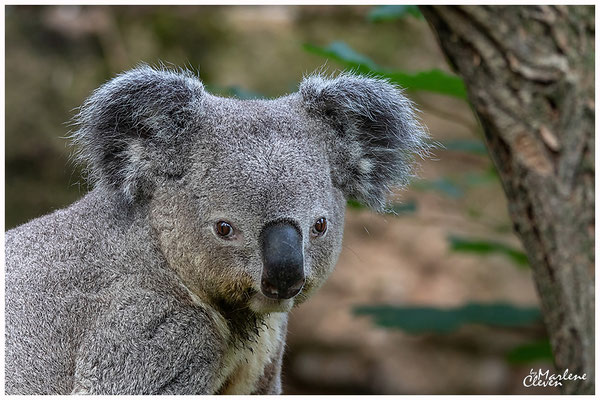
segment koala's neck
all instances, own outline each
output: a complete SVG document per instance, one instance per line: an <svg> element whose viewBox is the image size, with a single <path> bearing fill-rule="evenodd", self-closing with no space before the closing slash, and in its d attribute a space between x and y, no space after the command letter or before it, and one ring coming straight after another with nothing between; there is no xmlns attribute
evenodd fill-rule
<svg viewBox="0 0 600 400"><path fill-rule="evenodd" d="M192 299L207 310L212 317L219 334L223 338L225 345L223 356L219 370L219 389L216 393L233 395L240 394L281 392L280 383L276 380L272 383L269 378L272 374L277 374L280 369L287 329L287 313L256 314L246 307L237 307L222 301L212 302L206 302L200 299L186 287ZM276 385L274 389L270 386Z"/></svg>
<svg viewBox="0 0 600 400"><path fill-rule="evenodd" d="M212 301L211 306L223 317L227 324L229 329L231 342L237 345L250 342L254 340L262 330L270 328L266 322L267 318L267 314L257 314L250 310L247 306L240 304L230 304L222 300Z"/></svg>

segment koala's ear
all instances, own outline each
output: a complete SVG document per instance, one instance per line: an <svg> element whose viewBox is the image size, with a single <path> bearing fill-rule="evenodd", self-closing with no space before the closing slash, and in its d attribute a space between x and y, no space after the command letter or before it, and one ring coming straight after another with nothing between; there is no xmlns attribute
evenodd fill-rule
<svg viewBox="0 0 600 400"><path fill-rule="evenodd" d="M185 164L185 148L183 144L192 127L197 126L204 92L203 84L190 72L176 72L163 69L159 70L143 65L118 76L96 90L84 103L75 119L80 128L71 136L77 148L77 158L88 165L88 174L93 182L121 192L127 201L131 202L150 193L158 177L176 177L182 175Z"/></svg>
<svg viewBox="0 0 600 400"><path fill-rule="evenodd" d="M379 211L383 210L386 204L386 198L392 187L406 185L412 175L415 155L422 155L427 152L428 146L424 143L428 132L417 120L412 102L404 96L400 89L384 80L346 74L342 74L336 78L330 79L315 75L305 78L300 86L301 98L309 114L327 123L331 128L326 134L326 139L334 184L342 190L347 197L353 198Z"/></svg>

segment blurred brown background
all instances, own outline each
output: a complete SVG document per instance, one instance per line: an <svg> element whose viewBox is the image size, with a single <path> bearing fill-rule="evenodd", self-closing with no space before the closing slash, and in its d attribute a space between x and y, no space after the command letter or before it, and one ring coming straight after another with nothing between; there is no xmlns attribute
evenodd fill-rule
<svg viewBox="0 0 600 400"><path fill-rule="evenodd" d="M377 215L362 208L348 208L343 251L336 270L321 291L309 302L292 312L284 370L284 394L512 394L557 393L551 388L524 388L522 381L531 368L551 369L550 360L524 359L515 361L514 348L544 340L545 333L541 322L506 327L482 324L464 324L446 333L423 330L417 333L376 325L371 317L353 314L355 306L384 304L405 307L424 306L445 309L472 303L507 303L521 308L538 306L530 270L499 251L453 251L449 236L483 238L519 251L520 245L513 233L502 188L490 172L492 164L486 154L449 148L422 163L421 179L399 195L399 215ZM302 76L324 65L332 73L341 66L302 49L305 42L322 47L339 40L383 67L411 72L435 68L450 71L425 20L411 16L386 22L369 22L370 6L115 6L6 6L6 216L6 229L70 204L88 191L78 169L70 160L71 149L65 137L71 129L67 123L90 92L111 77L143 61L153 65L159 62L196 70L211 91L225 95L274 97L294 91ZM410 91L434 140L453 144L480 140L482 134L467 102L432 93Z"/></svg>

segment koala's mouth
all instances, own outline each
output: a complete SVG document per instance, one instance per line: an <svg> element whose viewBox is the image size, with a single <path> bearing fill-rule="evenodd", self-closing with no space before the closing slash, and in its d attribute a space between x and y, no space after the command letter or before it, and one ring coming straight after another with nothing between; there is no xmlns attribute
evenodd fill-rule
<svg viewBox="0 0 600 400"><path fill-rule="evenodd" d="M293 307L295 302L295 298L281 299L269 298L259 291L256 291L250 298L249 304L249 308L254 312L258 314L262 314L274 312L286 312L290 311Z"/></svg>
<svg viewBox="0 0 600 400"><path fill-rule="evenodd" d="M311 281L307 279L307 281L297 294L290 298L286 299L271 298L266 296L259 290L252 289L252 293L249 297L249 308L254 312L258 314L262 314L274 312L289 312L293 307L302 303L311 297L312 289Z"/></svg>

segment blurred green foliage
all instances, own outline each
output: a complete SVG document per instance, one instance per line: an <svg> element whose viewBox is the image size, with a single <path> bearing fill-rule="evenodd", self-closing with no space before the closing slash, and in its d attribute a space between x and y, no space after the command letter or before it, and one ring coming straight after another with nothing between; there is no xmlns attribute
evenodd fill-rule
<svg viewBox="0 0 600 400"><path fill-rule="evenodd" d="M373 318L375 323L383 327L401 329L406 332L414 334L427 333L439 333L448 334L467 324L482 324L501 327L518 327L531 325L541 320L541 314L538 308L518 307L505 303L483 304L471 303L460 307L446 309L431 307L403 307L384 305L359 306L354 308L354 314L359 315L367 315Z"/></svg>
<svg viewBox="0 0 600 400"><path fill-rule="evenodd" d="M410 91L415 90L423 90L455 97L466 100L466 91L462 79L444 72L438 69L434 69L413 73L395 70L387 70L379 66L367 57L358 53L343 42L339 41L335 41L325 47L321 47L308 43L304 45L304 49L309 52L336 61L340 63L353 72L386 79Z"/></svg>
<svg viewBox="0 0 600 400"><path fill-rule="evenodd" d="M509 363L516 364L526 364L535 361L544 360L553 361L553 355L551 345L548 339L545 339L525 344L516 347L506 354L506 358Z"/></svg>
<svg viewBox="0 0 600 400"><path fill-rule="evenodd" d="M380 5L372 8L367 17L368 20L372 22L393 21L403 18L409 15L419 19L423 19L423 16L417 6L413 5Z"/></svg>
<svg viewBox="0 0 600 400"><path fill-rule="evenodd" d="M442 145L445 150L458 151L478 155L487 156L488 154L487 149L485 145L481 140L477 139L455 139L453 140L441 141L437 143Z"/></svg>
<svg viewBox="0 0 600 400"><path fill-rule="evenodd" d="M412 214L416 212L417 210L417 202L414 200L409 200L401 203L396 203L392 204L389 210L389 213L392 213L396 215L407 214Z"/></svg>
<svg viewBox="0 0 600 400"><path fill-rule="evenodd" d="M233 97L244 100L261 99L265 99L265 95L244 88L237 85L230 86L226 87L222 87L214 85L205 85L206 89L213 94L228 97Z"/></svg>
<svg viewBox="0 0 600 400"><path fill-rule="evenodd" d="M443 309L432 307L403 307L388 305L378 305L360 306L353 308L356 315L370 315L378 325L388 328L396 328L415 334L428 332L433 333L451 333L466 324L483 324L493 326L516 327L533 324L541 320L540 309L518 307L508 304L477 304L473 303L452 309ZM342 41L333 41L327 46L323 47L308 43L304 44L305 51L339 63L353 72L386 79L411 91L425 91L467 100L466 90L462 79L436 69L412 72L382 68L370 58L356 51ZM493 182L498 183L498 175L493 166L486 170L463 174L458 180L444 175L434 180L424 180L413 182L411 188L418 190L434 190L453 199L461 198L469 188ZM493 253L505 255L518 267L528 267L528 261L525 252L491 240L468 238L456 235L448 235L449 251L485 256ZM366 18L371 22L396 21L409 15L419 18L423 17L416 6L404 5L384 5L373 7ZM508 360L516 363L548 358L550 348L546 341L516 347L507 356ZM489 158L485 145L479 138L449 140L438 144L445 150L459 152ZM416 202L407 208L414 211L417 207ZM470 217L478 214L476 210L471 210ZM349 207L357 207L351 201Z"/></svg>
<svg viewBox="0 0 600 400"><path fill-rule="evenodd" d="M398 203L394 203L384 212L387 214L397 215L408 214L414 214L417 210L417 202L413 199ZM352 199L347 201L347 207L353 209L366 209L367 207L356 200Z"/></svg>
<svg viewBox="0 0 600 400"><path fill-rule="evenodd" d="M412 185L412 187L418 190L435 190L444 194L451 197L455 198L462 197L464 193L462 189L448 177L441 177L434 180L425 180L415 181Z"/></svg>
<svg viewBox="0 0 600 400"><path fill-rule="evenodd" d="M435 191L449 197L456 199L464 196L466 192L471 188L491 183L498 183L498 178L497 173L492 169L485 171L469 172L454 176L445 176L432 180L416 180L411 184L411 188L422 191Z"/></svg>
<svg viewBox="0 0 600 400"><path fill-rule="evenodd" d="M456 252L462 252L473 253L479 255L485 255L494 253L501 254L506 256L519 267L528 267L529 263L526 254L522 251L511 247L505 244L483 239L467 238L455 235L448 235L448 241L450 246L450 250Z"/></svg>

